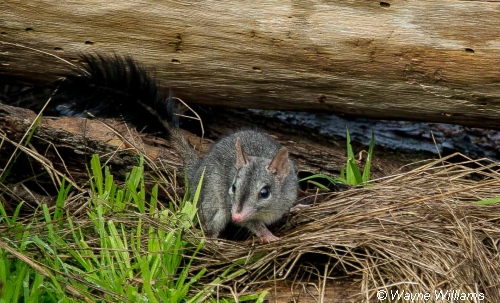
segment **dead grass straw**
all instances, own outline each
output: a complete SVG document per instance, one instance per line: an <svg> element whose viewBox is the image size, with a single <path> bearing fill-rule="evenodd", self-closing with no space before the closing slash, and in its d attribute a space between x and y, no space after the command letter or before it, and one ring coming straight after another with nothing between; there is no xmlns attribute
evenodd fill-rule
<svg viewBox="0 0 500 303"><path fill-rule="evenodd" d="M339 276L361 277L360 288L353 300L366 302L376 299L377 290L418 292L423 293L438 291L454 290L463 293L484 293L484 300L470 300L470 302L495 302L500 296L500 256L498 251L500 238L500 204L478 205L472 202L500 196L500 164L486 160L471 160L458 153L446 158L435 161L406 173L371 182L370 186L355 188L333 195L330 200L311 207L292 217L288 226L280 234L282 240L266 245L254 245L224 241L207 246L199 265L217 273L229 264L239 263L247 271L233 283L241 289L254 289L273 286L278 280L301 281L322 279L333 280ZM436 298L431 296L429 302Z"/></svg>

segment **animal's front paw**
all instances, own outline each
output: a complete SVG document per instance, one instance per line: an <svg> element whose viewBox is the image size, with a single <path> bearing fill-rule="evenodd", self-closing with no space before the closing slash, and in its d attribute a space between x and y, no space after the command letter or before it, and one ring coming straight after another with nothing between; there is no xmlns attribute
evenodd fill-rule
<svg viewBox="0 0 500 303"><path fill-rule="evenodd" d="M263 222L257 221L259 222L250 222L247 226L255 235L259 237L260 241L263 243L268 243L277 241L279 238L273 235L271 231L267 228Z"/></svg>
<svg viewBox="0 0 500 303"><path fill-rule="evenodd" d="M310 207L312 205L306 204L298 204L290 208L290 212L293 213L299 212Z"/></svg>
<svg viewBox="0 0 500 303"><path fill-rule="evenodd" d="M274 242L280 239L280 238L275 236L271 233L264 235L260 237L260 241L263 243L269 243Z"/></svg>

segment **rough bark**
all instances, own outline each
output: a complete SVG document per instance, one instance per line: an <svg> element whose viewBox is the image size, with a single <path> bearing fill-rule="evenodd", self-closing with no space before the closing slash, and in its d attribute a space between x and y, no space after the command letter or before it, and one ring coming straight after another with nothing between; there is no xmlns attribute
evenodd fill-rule
<svg viewBox="0 0 500 303"><path fill-rule="evenodd" d="M141 134L122 123L108 119L104 120L90 119L75 117L43 117L38 125L33 127L37 129L30 143L37 151L46 150L45 155L52 164L56 163L58 169L63 169L70 175L76 174L77 178L87 179L87 173L85 167L92 154L99 154L107 164L112 165L115 172L122 173L128 172L131 166L137 164L137 152L143 153L151 162L175 169L182 169L182 162L170 142L160 138L145 134ZM341 162L341 158L337 151L305 139L300 139L300 136L283 139L284 135L277 130L270 134L290 149L290 153L295 157L300 170L305 171L331 173L338 172ZM30 133L30 127L36 118L36 114L29 110L5 105L0 103L0 129L8 142L23 143L23 135ZM202 139L185 131L184 134L202 156L207 151L213 141L209 139ZM209 127L212 137L216 138L223 134L228 133L232 126L237 128L242 126L228 117L224 126ZM0 159L2 163L8 160L9 151L14 147L7 148L3 147Z"/></svg>
<svg viewBox="0 0 500 303"><path fill-rule="evenodd" d="M500 21L500 3L496 1L344 1L265 1L249 2L213 1L80 1L66 2L42 1L3 1L0 19L0 74L22 76L29 80L53 80L60 71L70 68L79 53L94 52L129 54L156 70L156 75L164 86L173 88L176 94L189 103L204 103L236 107L299 110L317 110L380 118L420 120L454 123L472 126L500 128ZM4 42L14 43L56 55L70 61L64 62L52 56Z"/></svg>
<svg viewBox="0 0 500 303"><path fill-rule="evenodd" d="M172 170L182 170L182 164L171 143L153 135L140 133L124 124L110 119L103 120L74 117L43 117L36 126L36 130L28 145L39 154L30 156L34 161L49 165L78 184L86 183L88 179L87 166L92 154L100 154L103 163L110 165L114 174L123 175L130 171L131 166L137 165L137 156L139 152L157 166ZM330 175L338 175L340 168L345 165L345 138L338 142L328 141L310 134L301 133L299 128L288 126L283 122L266 118L252 117L247 113L240 113L232 111L203 113L207 140L185 131L183 133L201 156L209 149L213 141L230 132L243 127L254 128L262 124L268 125L264 131L287 147L298 168L299 173L304 176L313 173L324 173ZM6 105L0 103L0 138L5 142L0 147L0 163L3 168L14 150L14 143L27 142L22 136L30 132L30 127L36 119L36 114L29 110ZM372 164L372 174L374 178L388 175L410 161L396 158L389 152L383 152L379 150ZM26 166L26 178L37 173L31 171L32 163ZM224 120L224 124L216 122Z"/></svg>
<svg viewBox="0 0 500 303"><path fill-rule="evenodd" d="M155 163L171 169L181 169L181 161L174 151L170 143L162 139L145 134L140 134L123 123L109 119L101 120L76 117L42 117L39 124L34 122L37 118L36 114L29 110L0 104L0 128L6 144L2 146L0 159L3 168L13 151L15 145L22 146L24 142L29 142L32 152L25 153L43 165L49 165L71 180L79 184L88 179L87 167L93 154L100 154L102 163L110 166L116 175L123 175L128 172L133 165L137 165L138 153L142 153L150 163ZM32 129L36 129L32 138L28 140L29 134ZM21 166L26 163L20 163Z"/></svg>

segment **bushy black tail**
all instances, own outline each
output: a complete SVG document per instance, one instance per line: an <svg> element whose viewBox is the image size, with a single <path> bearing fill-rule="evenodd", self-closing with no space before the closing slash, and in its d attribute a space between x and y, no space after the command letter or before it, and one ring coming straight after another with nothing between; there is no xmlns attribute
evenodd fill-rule
<svg viewBox="0 0 500 303"><path fill-rule="evenodd" d="M140 129L146 128L148 132L160 131L167 139L171 139L180 156L182 157L185 169L190 172L197 167L199 159L182 134L178 127L178 119L175 114L174 103L171 97L164 94L153 77L148 73L146 69L132 58L127 56L94 54L81 56L82 64L71 72L64 74L62 80L55 83L50 87L34 87L26 91L22 87L11 96L3 97L0 91L0 98L7 100L7 104L27 107L39 111L51 95L51 102L45 110L48 114L56 113L75 116L86 116L87 112L97 117L121 118Z"/></svg>
<svg viewBox="0 0 500 303"><path fill-rule="evenodd" d="M67 74L60 84L54 98L54 102L65 105L60 110L72 115L81 115L88 112L98 117L120 117L139 128L147 128L148 132L160 131L167 137L171 135L172 129L178 127L178 121L176 117L173 102L159 87L156 81L146 70L143 66L130 57L114 55L107 56L97 54L93 55L83 55L81 68Z"/></svg>

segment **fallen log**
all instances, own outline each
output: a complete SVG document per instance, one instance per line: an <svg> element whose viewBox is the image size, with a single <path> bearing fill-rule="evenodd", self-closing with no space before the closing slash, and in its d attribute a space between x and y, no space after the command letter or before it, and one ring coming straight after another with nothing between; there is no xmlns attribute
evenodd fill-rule
<svg viewBox="0 0 500 303"><path fill-rule="evenodd" d="M88 175L86 169L92 154L98 154L102 157L102 161L113 168L114 173L123 175L130 170L130 167L137 164L137 154L141 153L152 163L174 171L182 168L182 163L171 143L167 140L148 134L140 133L119 121L108 119L102 120L77 117L43 117L37 125L34 121L38 118L36 114L30 110L11 106L0 103L0 121L1 137L5 144L1 149L0 162L4 168L16 144L22 145L26 138L25 134L29 134L32 129L37 129L29 143L37 151L43 151L48 163L55 166L58 171L74 180L88 180ZM338 151L299 136L285 138L283 134L276 131L269 133L290 149L290 153L294 156L301 171L320 172L333 174L338 172L340 167L345 159L343 149ZM207 151L213 141L209 139L202 139L184 130L184 134L201 156ZM230 131L231 126L237 127L237 122L228 118L225 126L210 125L209 129L215 138Z"/></svg>
<svg viewBox="0 0 500 303"><path fill-rule="evenodd" d="M155 74L164 86L173 88L177 96L189 103L212 104L235 107L295 110L315 110L378 118L442 122L500 129L498 114L500 107L500 3L492 1L428 1L410 0L350 2L338 1L308 3L275 1L244 3L183 1L140 2L75 1L62 3L50 1L25 2L4 1L0 15L0 76L21 77L30 82L54 80L60 72L70 70L79 53L94 52L129 54L155 70ZM66 61L47 54L55 54Z"/></svg>
<svg viewBox="0 0 500 303"><path fill-rule="evenodd" d="M32 128L37 128L22 154L28 155L26 161L18 161L15 172L21 174L15 179L31 178L44 170L43 165L49 166L76 184L88 181L87 167L93 153L100 155L102 162L111 167L113 174L119 178L129 172L132 166L137 165L138 153L143 154L152 168L158 167L171 171L182 171L181 159L169 141L151 134L141 133L119 121L111 119L90 119L78 117L42 117L40 123L36 124L37 115L30 110L6 105L0 103L0 139L3 143L0 147L0 167L5 168L10 157L14 153L16 144L20 147L26 140L25 135L30 133ZM246 112L241 113L233 111L202 112L206 133L204 139L187 131L183 131L184 135L199 154L204 155L214 140L235 130L244 127L256 128L260 125L267 125L265 132L287 147L298 168L299 176L306 176L317 173L337 175L346 162L345 139L337 142L319 137L312 134L301 133L299 127L287 126L283 122L264 117L252 116ZM400 167L416 160L417 156L397 155L393 152L377 147L376 155L372 161L372 178L383 177L400 170ZM363 147L355 144L355 151L362 151ZM49 176L47 182L51 185L53 181ZM216 121L225 121L222 125Z"/></svg>

